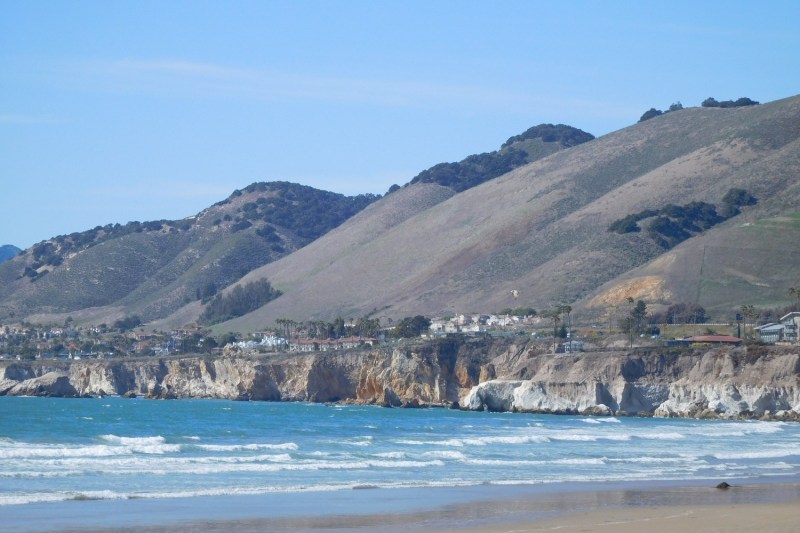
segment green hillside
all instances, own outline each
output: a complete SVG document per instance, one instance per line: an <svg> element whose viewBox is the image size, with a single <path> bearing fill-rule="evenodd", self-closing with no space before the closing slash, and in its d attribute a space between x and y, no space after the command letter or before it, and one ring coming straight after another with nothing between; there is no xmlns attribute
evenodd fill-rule
<svg viewBox="0 0 800 533"><path fill-rule="evenodd" d="M251 270L294 251L334 228L377 199L375 195L346 196L286 182L253 183L193 217L176 221L167 220L99 226L91 230L58 236L37 244L12 260L0 265L0 318L21 315L48 316L68 313L75 319L109 322L123 315L136 314L147 319L163 316L192 301L212 296L220 289L235 282Z"/></svg>

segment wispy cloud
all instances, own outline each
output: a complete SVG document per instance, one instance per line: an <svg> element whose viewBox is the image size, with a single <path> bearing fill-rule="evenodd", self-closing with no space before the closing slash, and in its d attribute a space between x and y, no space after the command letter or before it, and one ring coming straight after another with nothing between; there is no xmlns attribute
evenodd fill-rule
<svg viewBox="0 0 800 533"><path fill-rule="evenodd" d="M277 100L343 101L392 106L421 106L470 103L493 106L530 103L531 95L498 87L411 80L366 78L355 76L323 76L266 69L241 68L178 60L163 59L159 60L123 60L107 62L82 63L78 68L94 77L94 83L128 91L202 96L211 98L235 96Z"/></svg>

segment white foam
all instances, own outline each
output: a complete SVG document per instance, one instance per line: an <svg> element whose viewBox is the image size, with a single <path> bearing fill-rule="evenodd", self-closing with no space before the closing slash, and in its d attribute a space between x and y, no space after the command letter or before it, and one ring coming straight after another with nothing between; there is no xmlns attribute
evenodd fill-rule
<svg viewBox="0 0 800 533"><path fill-rule="evenodd" d="M578 419L582 422L590 424L616 423L621 423L621 421L614 417L603 417L601 418L584 418Z"/></svg>
<svg viewBox="0 0 800 533"><path fill-rule="evenodd" d="M372 454L376 457L387 459L404 459L407 455L403 452L385 452L381 453Z"/></svg>
<svg viewBox="0 0 800 533"><path fill-rule="evenodd" d="M434 451L425 452L421 455L424 457L444 459L459 460L465 460L466 456L462 452L458 451L450 450L432 450Z"/></svg>
<svg viewBox="0 0 800 533"><path fill-rule="evenodd" d="M644 439L655 440L681 440L686 438L684 434L677 432L657 432L653 433L644 433L635 435L636 437Z"/></svg>
<svg viewBox="0 0 800 533"><path fill-rule="evenodd" d="M166 443L166 439L162 436L144 437L124 437L111 434L98 436L100 439L104 441L125 446L153 445Z"/></svg>
<svg viewBox="0 0 800 533"><path fill-rule="evenodd" d="M299 446L295 443L290 442L286 443L273 444L263 443L258 443L238 445L218 445L202 444L194 445L198 448L209 451L220 452L252 451L261 450L284 450L295 451L299 449Z"/></svg>
<svg viewBox="0 0 800 533"><path fill-rule="evenodd" d="M712 456L718 459L726 460L727 459L750 459L773 458L785 457L800 456L800 446L799 448L771 450L734 452L721 452L713 454Z"/></svg>

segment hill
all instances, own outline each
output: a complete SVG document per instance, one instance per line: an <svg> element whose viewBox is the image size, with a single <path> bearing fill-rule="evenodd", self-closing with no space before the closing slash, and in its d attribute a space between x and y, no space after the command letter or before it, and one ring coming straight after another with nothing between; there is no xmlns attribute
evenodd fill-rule
<svg viewBox="0 0 800 533"><path fill-rule="evenodd" d="M10 245L2 245L0 248L0 263L4 262L14 257L23 251L16 246Z"/></svg>
<svg viewBox="0 0 800 533"><path fill-rule="evenodd" d="M371 216L389 210L398 193L388 195L330 233L289 256L251 272L243 280L268 279L283 295L248 315L222 324L222 330L254 330L281 317L299 320L370 315L389 319L417 314L438 315L530 305L540 309L561 302L577 302L576 309L599 316L614 310L628 296L648 296L642 288L622 290L626 279L648 265L652 272L675 257L673 270L653 274L661 290L646 301L661 304L686 299L706 306L713 316L727 316L740 303L786 304L784 281L800 279L800 262L788 260L800 251L791 224L800 201L800 96L757 106L734 108L688 108L663 115L556 153L460 193L392 224L381 226ZM700 201L720 208L731 189L741 189L759 200L756 205L743 206L738 214L688 235L682 242L657 242L646 231L623 233L608 230L613 223L624 217ZM759 260L731 260L739 255L736 246L758 250ZM697 266L678 269L681 257L695 260L702 249L706 257ZM726 294L727 280L750 284L740 292ZM188 322L194 313L186 310L165 323ZM417 182L405 188L408 195L425 195ZM765 276L764 264L785 272L778 276ZM705 273L711 271L719 288L711 288Z"/></svg>
<svg viewBox="0 0 800 533"><path fill-rule="evenodd" d="M286 182L254 183L195 216L179 221L167 220L108 225L47 240L37 244L0 269L0 320L21 316L34 321L64 321L68 316L80 323L109 323L128 316L151 322L181 309L179 317L200 314L218 290L238 281L243 275L305 246L377 200L379 195L346 196ZM376 227L389 227L465 189L488 180L508 170L593 137L589 134L568 126L539 125L509 139L498 152L470 156L461 163L437 165L422 173L432 179L417 179L410 192L398 193L396 186L383 208L371 212L374 219L355 232L357 242L372 239ZM438 184L439 168L450 168L459 165L447 187Z"/></svg>
<svg viewBox="0 0 800 533"><path fill-rule="evenodd" d="M372 203L377 197L373 195L346 196L286 182L253 183L191 218L174 221L167 220L98 226L91 230L56 237L39 243L0 266L0 319L25 316L35 320L62 319L68 314L78 321L110 323L124 316L135 315L147 320L164 316L193 300L209 300L220 289L236 281L251 270L302 247Z"/></svg>

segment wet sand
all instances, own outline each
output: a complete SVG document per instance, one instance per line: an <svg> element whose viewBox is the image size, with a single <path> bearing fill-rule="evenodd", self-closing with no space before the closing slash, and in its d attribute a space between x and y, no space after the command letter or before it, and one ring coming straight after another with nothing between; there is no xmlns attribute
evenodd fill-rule
<svg viewBox="0 0 800 533"><path fill-rule="evenodd" d="M538 489L491 487L460 493L460 502L407 511L376 512L368 507L363 513L353 513L353 504L365 503L356 490L351 492L341 508L335 498L344 494L318 493L305 500L309 512L278 516L277 509L253 508L236 518L207 516L197 519L172 517L157 524L127 520L98 527L57 527L49 531L66 531L131 533L136 531L163 532L253 533L322 532L350 533L379 531L383 533L414 533L418 532L463 533L568 531L627 532L741 532L748 531L771 532L800 532L800 483L736 485L726 490L717 489L712 486L669 486L623 489L611 486L604 490L591 489L568 492L554 492ZM368 500L390 499L397 495L391 490L373 490Z"/></svg>

